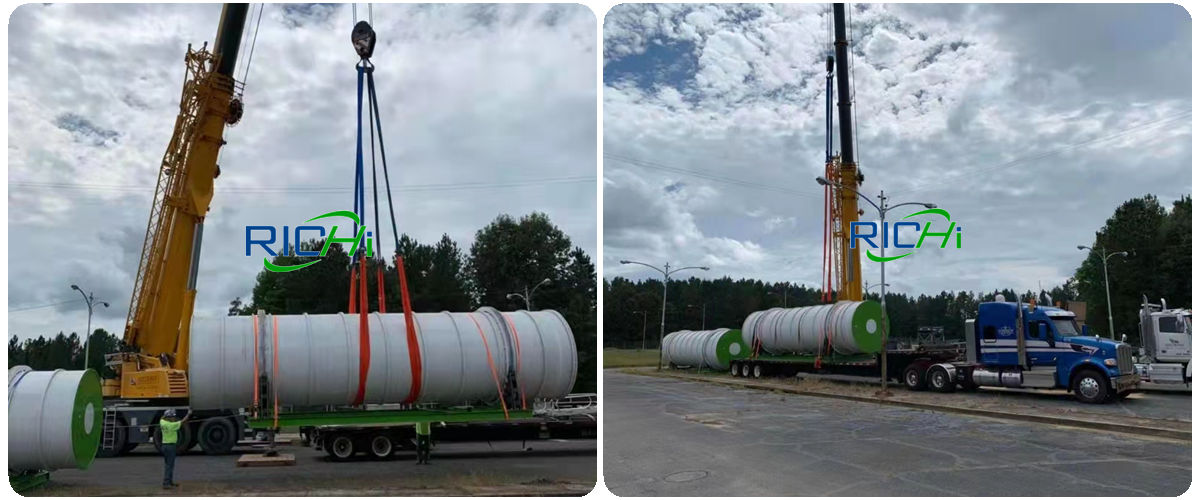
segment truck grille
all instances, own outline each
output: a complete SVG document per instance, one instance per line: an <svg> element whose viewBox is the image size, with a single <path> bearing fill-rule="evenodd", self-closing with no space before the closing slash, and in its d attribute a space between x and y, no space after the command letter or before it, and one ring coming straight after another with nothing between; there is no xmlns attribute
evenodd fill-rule
<svg viewBox="0 0 1200 500"><path fill-rule="evenodd" d="M1119 344L1117 351L1117 361L1119 370L1121 374L1134 373L1133 348L1127 344Z"/></svg>

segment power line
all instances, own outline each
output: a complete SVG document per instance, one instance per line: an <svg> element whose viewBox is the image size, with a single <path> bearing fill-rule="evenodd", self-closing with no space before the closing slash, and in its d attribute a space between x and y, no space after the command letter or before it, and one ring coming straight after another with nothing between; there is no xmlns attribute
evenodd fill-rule
<svg viewBox="0 0 1200 500"><path fill-rule="evenodd" d="M31 306L27 306L16 308L10 308L9 311L10 313L27 311L32 310L39 309L61 305L75 302L79 299L72 299L59 302L36 305Z"/></svg>
<svg viewBox="0 0 1200 500"><path fill-rule="evenodd" d="M807 198L817 198L812 192L753 182L716 175L710 173L674 167L655 162L626 157L614 154L605 153L604 158L618 161L643 168L691 176L736 186L760 190L785 193Z"/></svg>

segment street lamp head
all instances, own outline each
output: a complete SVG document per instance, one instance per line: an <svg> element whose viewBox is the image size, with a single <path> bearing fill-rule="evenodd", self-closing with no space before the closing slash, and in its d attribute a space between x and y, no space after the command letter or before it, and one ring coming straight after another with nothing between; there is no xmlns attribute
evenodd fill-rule
<svg viewBox="0 0 1200 500"><path fill-rule="evenodd" d="M711 270L709 269L711 268L704 266L703 266L699 268L702 270L707 271Z"/></svg>
<svg viewBox="0 0 1200 500"><path fill-rule="evenodd" d="M521 297L517 294L513 293L508 293L506 296L507 299L512 299Z"/></svg>
<svg viewBox="0 0 1200 500"><path fill-rule="evenodd" d="M1128 252L1124 251L1120 251L1122 252L1118 252L1114 255L1120 255L1118 256L1126 257L1128 256Z"/></svg>
<svg viewBox="0 0 1200 500"><path fill-rule="evenodd" d="M827 186L831 184L831 181L830 181L824 177L817 177L815 181L819 184L823 186Z"/></svg>
<svg viewBox="0 0 1200 500"><path fill-rule="evenodd" d="M75 284L71 284L71 289L75 290L79 290L79 287Z"/></svg>
<svg viewBox="0 0 1200 500"><path fill-rule="evenodd" d="M629 264L632 262L627 260L626 260L622 260L621 259L620 264Z"/></svg>
<svg viewBox="0 0 1200 500"><path fill-rule="evenodd" d="M545 279L540 282L541 285L551 284L551 280L548 278Z"/></svg>
<svg viewBox="0 0 1200 500"><path fill-rule="evenodd" d="M109 303L107 302L101 302L102 305L107 308L108 306L109 308Z"/></svg>
<svg viewBox="0 0 1200 500"><path fill-rule="evenodd" d="M924 203L923 206L928 209L933 209L937 208L937 205L932 203Z"/></svg>
<svg viewBox="0 0 1200 500"><path fill-rule="evenodd" d="M1089 247L1083 245L1079 245L1078 244L1077 249L1081 250L1085 250L1089 248Z"/></svg>

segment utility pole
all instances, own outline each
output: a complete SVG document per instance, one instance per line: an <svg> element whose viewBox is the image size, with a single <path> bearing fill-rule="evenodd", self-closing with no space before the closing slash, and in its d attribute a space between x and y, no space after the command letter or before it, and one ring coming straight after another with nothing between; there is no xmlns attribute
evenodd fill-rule
<svg viewBox="0 0 1200 500"><path fill-rule="evenodd" d="M659 351L657 371L661 371L662 367L662 342L665 335L665 321L667 301L667 289L670 275L677 272L690 269L699 269L707 271L710 268L703 266L693 266L678 268L672 270L668 261L662 269L645 263L627 260L621 260L620 264L635 264L644 266L650 268L663 274L663 289L662 310L660 324L660 334L658 346Z"/></svg>
<svg viewBox="0 0 1200 500"><path fill-rule="evenodd" d="M646 347L645 345L646 339L646 333L647 311L635 311L634 314L638 314L639 313L643 315L642 341L640 350L644 351Z"/></svg>

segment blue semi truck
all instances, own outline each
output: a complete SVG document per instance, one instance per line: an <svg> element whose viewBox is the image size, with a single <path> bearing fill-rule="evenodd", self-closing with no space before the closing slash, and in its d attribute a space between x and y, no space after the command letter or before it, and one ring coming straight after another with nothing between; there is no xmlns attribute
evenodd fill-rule
<svg viewBox="0 0 1200 500"><path fill-rule="evenodd" d="M997 296L997 301L980 303L976 318L965 321L965 343L917 346L889 345L882 353L845 356L770 355L758 353L730 363L733 376L756 377L771 375L793 376L799 372L878 376L882 357L887 357L888 378L900 381L912 390L954 391L959 388L970 390L983 387L1066 389L1085 403L1103 403L1124 398L1137 388L1140 378L1135 368L1133 348L1126 343L1088 335L1086 329L1080 329L1072 312L1054 307L1005 301Z"/></svg>

